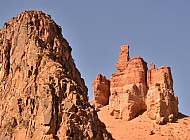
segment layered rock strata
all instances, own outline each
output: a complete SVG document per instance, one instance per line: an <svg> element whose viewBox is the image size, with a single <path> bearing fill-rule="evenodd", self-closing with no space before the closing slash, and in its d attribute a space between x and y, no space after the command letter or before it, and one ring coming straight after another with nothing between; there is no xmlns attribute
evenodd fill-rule
<svg viewBox="0 0 190 140"><path fill-rule="evenodd" d="M100 74L99 73L96 77L96 80L92 82L94 93L94 100L93 98L94 103L93 101L94 106L98 108L103 106L108 105L109 101L110 91L110 81L106 79L106 77Z"/></svg>
<svg viewBox="0 0 190 140"><path fill-rule="evenodd" d="M170 67L164 66L163 67L155 68L148 70L148 85L149 89L147 95L147 113L150 118L154 120L159 124L163 124L168 121L173 121L174 118L178 116L178 99L175 95L173 89L173 82Z"/></svg>
<svg viewBox="0 0 190 140"><path fill-rule="evenodd" d="M116 67L119 71L111 75L110 82L109 112L116 118L120 118L126 120L130 120L137 116L142 111L147 110L148 116L159 124L163 124L164 122L171 121L178 116L178 99L175 95L173 89L173 81L170 67L166 66L163 66L159 68L155 68L155 66L152 62L150 65L150 70L147 69L147 63L140 57L135 57L130 60L129 51L129 45L122 45L121 47L120 56L118 62L116 63Z"/></svg>
<svg viewBox="0 0 190 140"><path fill-rule="evenodd" d="M120 57L116 64L116 68L120 71L126 70L125 69L127 65L127 61L128 62L130 58L129 53L129 45L127 44L125 45L123 45L119 48L121 49L120 54L120 56L118 57Z"/></svg>
<svg viewBox="0 0 190 140"><path fill-rule="evenodd" d="M117 118L121 118L125 120L130 120L134 118L140 111L146 110L145 98L147 90L146 77L147 65L145 61L141 58L140 57L136 57L134 58L129 60L128 62L125 70L121 72L117 72L113 74L112 75L110 79L110 91L111 95L109 99L109 110L110 110L112 115L113 115Z"/></svg>
<svg viewBox="0 0 190 140"><path fill-rule="evenodd" d="M4 24L3 29L0 30L0 101L0 139L29 140L33 139L38 140L68 139L77 140L90 139L95 140L108 139L112 139L112 136L107 131L104 124L99 120L96 112L92 106L88 103L87 88L77 68L71 55L72 50L67 41L62 36L62 29L53 21L49 15L39 11L25 11Z"/></svg>
<svg viewBox="0 0 190 140"><path fill-rule="evenodd" d="M152 62L150 69L147 72L147 76L148 76L147 78L148 82L148 86L149 88L156 83L161 83L166 87L164 88L173 89L173 81L171 72L171 68L167 66L162 66L158 68L155 68L155 66Z"/></svg>

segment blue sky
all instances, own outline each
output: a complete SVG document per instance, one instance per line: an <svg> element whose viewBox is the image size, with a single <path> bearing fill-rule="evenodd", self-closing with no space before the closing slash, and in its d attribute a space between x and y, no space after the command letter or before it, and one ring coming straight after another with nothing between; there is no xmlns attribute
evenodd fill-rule
<svg viewBox="0 0 190 140"><path fill-rule="evenodd" d="M1 1L0 16L0 28L2 28L3 24L13 17L25 10L41 10L51 15L55 22L61 26L63 30L63 35L68 41L73 49L72 54L76 64L89 89L89 95L92 100L92 88L91 83L99 72L105 75L109 78L112 73L116 72L115 64L119 57L120 45L128 43L130 46L130 57L139 56L143 57L147 63L154 62L156 66L169 65L172 69L174 84L174 90L179 99L179 108L182 113L190 115L190 95L189 91L190 83L190 74L189 76L190 66L189 58L190 50L190 0L185 0L181 1L177 0L161 0L157 1L149 0L79 0L59 0L55 1L51 0L33 0L29 1L23 0L7 0Z"/></svg>

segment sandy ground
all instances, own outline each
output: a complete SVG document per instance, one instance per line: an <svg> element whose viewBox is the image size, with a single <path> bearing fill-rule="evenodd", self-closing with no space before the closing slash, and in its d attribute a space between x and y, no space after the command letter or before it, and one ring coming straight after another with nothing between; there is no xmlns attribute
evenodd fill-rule
<svg viewBox="0 0 190 140"><path fill-rule="evenodd" d="M179 115L178 119L176 119L176 121L172 123L168 123L164 125L157 125L154 121L149 119L145 112L137 117L130 121L124 121L120 119L116 119L112 116L109 113L108 107L106 106L102 108L99 110L98 115L101 121L104 122L108 130L116 140L190 140L190 117L185 116L183 115Z"/></svg>

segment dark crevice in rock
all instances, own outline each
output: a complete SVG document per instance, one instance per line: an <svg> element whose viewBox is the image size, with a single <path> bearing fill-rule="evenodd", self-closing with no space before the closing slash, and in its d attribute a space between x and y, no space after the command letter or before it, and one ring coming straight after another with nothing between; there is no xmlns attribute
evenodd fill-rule
<svg viewBox="0 0 190 140"><path fill-rule="evenodd" d="M4 49L4 59L3 57L4 61L4 77L8 76L10 68L10 55L11 45L9 40L5 40Z"/></svg>

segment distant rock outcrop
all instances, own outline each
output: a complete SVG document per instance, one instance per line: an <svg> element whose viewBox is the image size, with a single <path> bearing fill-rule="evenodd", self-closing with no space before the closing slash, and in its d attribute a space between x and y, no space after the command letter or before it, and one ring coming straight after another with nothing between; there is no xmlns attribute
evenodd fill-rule
<svg viewBox="0 0 190 140"><path fill-rule="evenodd" d="M98 116L94 108L88 103L87 88L77 68L71 55L71 48L66 40L61 36L62 29L53 21L49 15L39 11L26 11L4 24L3 29L0 30L0 111L0 139L3 140L7 139L22 140L54 140L52 139L60 140L67 139L78 140L89 139L93 140L112 139L111 134L107 132L105 126L98 118Z"/></svg>
<svg viewBox="0 0 190 140"><path fill-rule="evenodd" d="M91 85L93 85L94 93L94 101L93 99L94 103L93 101L94 106L98 108L103 106L108 105L109 101L110 91L110 81L106 79L106 77L100 74L99 73L96 77L96 80L92 82L94 83Z"/></svg>
<svg viewBox="0 0 190 140"><path fill-rule="evenodd" d="M161 67L156 69L153 63L150 64L150 70L148 70L146 62L140 57L135 57L130 60L129 53L129 45L122 45L119 59L115 67L120 71L111 75L110 82L109 112L116 118L120 118L126 120L130 120L137 116L141 112L146 110L149 117L154 120L159 124L163 124L165 122L171 121L178 116L178 98L174 95L173 86L173 82L170 67L166 66ZM104 89L99 89L102 90Z"/></svg>

